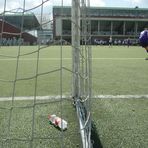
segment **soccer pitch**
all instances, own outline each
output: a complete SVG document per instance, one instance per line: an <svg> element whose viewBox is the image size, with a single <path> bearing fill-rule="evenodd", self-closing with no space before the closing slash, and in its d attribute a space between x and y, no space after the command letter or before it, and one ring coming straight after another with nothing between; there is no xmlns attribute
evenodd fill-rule
<svg viewBox="0 0 148 148"><path fill-rule="evenodd" d="M148 61L144 60L147 55L144 50L140 47L131 47L129 48L121 46L116 46L112 48L108 48L107 46L92 46L92 80L93 84L92 88L94 96L95 95L139 95L148 94L147 87L148 89L148 84L147 80L148 76L148 69L147 65ZM39 58L38 75L39 75L38 82L38 88L37 95L40 96L57 95L61 92L58 92L59 88L60 78L59 80L61 62L60 57L60 52L62 52L62 61L62 67L72 70L71 55L71 47L67 46L62 47L62 51L60 47L56 46L53 46L43 49L40 52ZM32 52L35 52L32 54L19 57L18 71L17 76L18 81L16 85L16 92L15 96L34 96L34 82L36 69L37 59L37 51L36 53L37 47L23 46L20 55L23 55ZM15 76L15 71L17 62L17 58L1 57L0 62L1 80L3 79L9 81L14 80ZM65 94L69 92L71 88L69 86L71 82L71 74L68 70L63 70L63 74L62 76L64 83L63 87L63 91ZM7 97L12 95L11 93L12 89L11 82L9 84L5 84L2 82L0 83L1 91L0 96L2 97L6 96ZM0 50L0 54L5 55L17 56L18 47L2 47Z"/></svg>
<svg viewBox="0 0 148 148"><path fill-rule="evenodd" d="M1 47L0 52L0 69L1 73L0 80L0 129L0 146L7 147L11 145L16 148L22 145L23 148L29 147L32 142L34 147L49 147L58 148L60 144L61 131L57 130L48 123L47 117L49 113L61 115L61 108L63 117L68 121L68 130L64 132L63 142L65 147L69 148L80 147L80 140L79 127L75 109L72 105L72 101L67 97L71 96L72 71L71 54L72 50L70 46L53 46L39 50L34 46L23 46L20 50L20 54L19 59L16 58L18 53L18 47ZM147 107L148 103L148 61L145 60L146 54L144 50L140 47L113 46L112 48L105 46L92 46L92 98L91 103L92 109L92 118L101 143L103 147L147 147L148 143L148 136L147 132L148 118L147 119L148 109ZM50 96L49 99L43 100L37 99L34 103L34 100L24 100L34 95L39 96ZM11 95L17 96L13 101L13 109L11 121L11 125L9 125L9 118L12 105L12 101L8 101L8 97L13 96ZM68 98L59 102L58 98L56 103L52 96L59 96L61 93ZM15 84L15 89L13 91L15 78L17 80ZM32 110L35 110L35 116L32 115ZM17 76L16 73L16 66L18 63ZM34 117L34 126L31 121ZM33 136L31 130L34 129ZM18 101L23 97L22 101ZM60 138L56 141L58 136ZM7 55L5 57L1 55Z"/></svg>

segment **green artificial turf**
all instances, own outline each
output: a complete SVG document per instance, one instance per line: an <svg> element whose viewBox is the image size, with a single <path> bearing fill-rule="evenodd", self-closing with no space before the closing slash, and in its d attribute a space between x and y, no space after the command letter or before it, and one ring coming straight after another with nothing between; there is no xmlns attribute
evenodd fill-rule
<svg viewBox="0 0 148 148"><path fill-rule="evenodd" d="M148 132L147 134L148 129L147 124L148 126L148 107L147 109L148 103L148 99L134 99L130 98L132 99L93 99L92 102L92 117L95 125L97 129L98 137L100 139L102 147L105 148L133 148L138 147L147 148L148 142Z"/></svg>
<svg viewBox="0 0 148 148"><path fill-rule="evenodd" d="M36 148L49 147L57 148L61 146L62 143L66 148L81 147L80 135L80 131L75 109L72 105L72 102L68 100L59 100L61 101L52 100L32 101L0 101L0 147L4 147L24 148L32 147ZM6 99L3 97L22 96L28 97L31 96L55 96L63 94L64 95L71 96L72 80L72 59L71 61L72 50L70 46L52 46L38 50L38 46L22 46L19 52L19 48L15 46L11 47L0 47L0 55L7 55L5 56L0 56L0 99ZM146 54L143 48L136 46L132 46L128 48L123 46L114 46L110 48L107 46L92 46L92 96L103 95L148 95L148 61L145 60ZM91 98L91 110L93 122L99 140L103 147L110 148L122 147L131 148L139 147L146 148L148 144L148 137L147 130L148 120L147 116L148 112L147 108L148 102L146 98L137 99L131 98L105 99ZM60 115L61 116L68 121L68 130L63 133L48 123L48 113ZM19 53L19 58L17 58L18 54Z"/></svg>
<svg viewBox="0 0 148 148"><path fill-rule="evenodd" d="M69 148L67 147L75 148L76 146L81 147L81 143L79 129L78 120L76 116L75 108L73 106L71 101L69 100L62 100L64 101L56 100L58 101L52 100L48 101L40 100L35 103L32 101L14 101L13 106L12 108L12 105L10 101L0 102L0 144L2 147L21 148L29 148L30 146L34 148L46 148L44 147L58 148L62 146ZM55 127L49 123L48 116L50 114L55 114L60 117L61 117L68 122L68 128L66 131L62 131Z"/></svg>

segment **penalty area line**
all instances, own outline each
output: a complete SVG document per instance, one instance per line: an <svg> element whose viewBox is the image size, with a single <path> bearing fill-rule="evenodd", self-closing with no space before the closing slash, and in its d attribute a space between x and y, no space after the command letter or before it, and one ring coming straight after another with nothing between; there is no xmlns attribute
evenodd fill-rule
<svg viewBox="0 0 148 148"><path fill-rule="evenodd" d="M37 100L58 100L63 99L72 98L72 96L64 95L60 96L62 95L57 95L55 96L35 96L37 97L33 96L23 96L7 97L0 97L0 101L10 101L14 100L19 101L32 100L36 99ZM146 95L96 95L90 97L93 99L148 99L148 94L144 94Z"/></svg>
<svg viewBox="0 0 148 148"><path fill-rule="evenodd" d="M140 99L145 98L143 99L148 99L148 95L146 94L144 95L97 95L92 98L99 99Z"/></svg>
<svg viewBox="0 0 148 148"><path fill-rule="evenodd" d="M132 57L134 58L92 58L92 60L143 60L146 58L136 58ZM59 60L61 60L60 58L39 58L39 60L44 61L49 61L52 60L50 61L54 60L52 61L56 60L54 61ZM33 61L37 59L35 58L21 58L18 60L23 61ZM17 59L15 58L4 58L0 59L0 61L14 61ZM62 60L67 60L72 60L72 58L62 58Z"/></svg>
<svg viewBox="0 0 148 148"><path fill-rule="evenodd" d="M52 100L52 99L56 100L65 99L69 97L67 96L62 95L64 96L62 96L58 95L56 96L35 96L37 97L33 96L22 96L8 97L0 97L0 101L13 101L11 100L18 101L32 100L36 99L37 100Z"/></svg>
<svg viewBox="0 0 148 148"><path fill-rule="evenodd" d="M144 60L146 58L92 58L92 60Z"/></svg>

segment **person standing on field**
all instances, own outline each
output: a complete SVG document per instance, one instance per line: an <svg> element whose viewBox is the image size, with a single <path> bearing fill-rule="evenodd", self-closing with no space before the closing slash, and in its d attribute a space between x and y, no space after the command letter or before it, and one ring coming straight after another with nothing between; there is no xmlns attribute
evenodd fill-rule
<svg viewBox="0 0 148 148"><path fill-rule="evenodd" d="M112 47L112 37L110 35L109 42L109 47Z"/></svg>
<svg viewBox="0 0 148 148"><path fill-rule="evenodd" d="M128 38L127 41L127 47L129 47L131 43L130 40L130 38Z"/></svg>
<svg viewBox="0 0 148 148"><path fill-rule="evenodd" d="M148 54L148 30L146 27L145 30L140 33L139 40L140 45L144 48L145 48L145 49ZM144 59L147 60L148 60L148 58Z"/></svg>

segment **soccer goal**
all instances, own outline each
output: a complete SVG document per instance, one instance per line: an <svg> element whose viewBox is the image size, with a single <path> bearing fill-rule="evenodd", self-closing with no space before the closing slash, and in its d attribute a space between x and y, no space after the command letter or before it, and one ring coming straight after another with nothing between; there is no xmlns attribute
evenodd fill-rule
<svg viewBox="0 0 148 148"><path fill-rule="evenodd" d="M90 148L92 147L91 136L91 114L90 110L91 86L91 50L90 43L91 39L90 32L90 23L88 19L89 5L89 0L72 0L70 9L71 11L70 19L71 27L71 42L63 40L64 34L61 32L58 39L53 38L52 30L54 33L54 18L52 18L52 11L48 13L48 10L52 9L53 3L49 0L39 0L35 3L28 2L27 0L20 1L12 8L13 3L8 0L3 0L3 9L0 13L0 69L1 73L0 78L0 147L5 148L43 148L47 147L54 148L73 148L77 147ZM55 115L61 118L67 122L67 129L61 129L56 124L52 124L49 120L49 115ZM62 22L66 16L64 16L64 5L63 0L60 0L58 8L60 11L58 22ZM62 121L60 127L63 127Z"/></svg>

